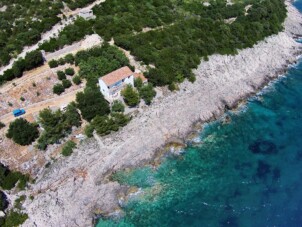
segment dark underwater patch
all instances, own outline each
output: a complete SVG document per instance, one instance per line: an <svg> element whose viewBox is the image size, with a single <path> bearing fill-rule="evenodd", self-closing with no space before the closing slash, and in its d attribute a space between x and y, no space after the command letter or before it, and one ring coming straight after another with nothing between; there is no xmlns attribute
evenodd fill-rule
<svg viewBox="0 0 302 227"><path fill-rule="evenodd" d="M230 216L228 217L222 221L220 222L220 226L223 227L227 227L225 226L231 227L229 226L234 227L238 227L239 225L238 226L238 221L236 217L232 216Z"/></svg>
<svg viewBox="0 0 302 227"><path fill-rule="evenodd" d="M260 179L266 179L267 175L271 172L271 166L263 161L261 160L259 160L258 163L257 171L256 176Z"/></svg>
<svg viewBox="0 0 302 227"><path fill-rule="evenodd" d="M278 181L280 179L281 175L281 170L277 167L275 167L273 171L273 176L272 177L273 181Z"/></svg>
<svg viewBox="0 0 302 227"><path fill-rule="evenodd" d="M273 142L266 140L257 140L257 141L249 145L249 149L252 153L257 154L274 154L278 153L278 151L277 147Z"/></svg>

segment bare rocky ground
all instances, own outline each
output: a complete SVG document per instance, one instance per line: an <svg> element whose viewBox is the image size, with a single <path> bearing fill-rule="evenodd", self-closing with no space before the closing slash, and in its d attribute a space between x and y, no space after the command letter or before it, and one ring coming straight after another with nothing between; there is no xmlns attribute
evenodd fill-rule
<svg viewBox="0 0 302 227"><path fill-rule="evenodd" d="M174 93L170 92L163 97L157 98L153 104L138 114L128 125L118 132L109 136L84 141L75 151L72 156L57 161L44 171L25 194L34 196L33 200L26 200L23 206L30 218L21 226L55 227L60 226L92 226L92 220L93 212L111 212L118 209L118 194L121 188L118 183L108 181L105 176L112 171L128 167L138 166L152 159L159 147L163 147L168 141L174 138L185 138L190 130L193 123L198 121L203 122L219 117L224 111L226 106L230 108L235 107L238 102L253 94L284 71L289 64L294 63L301 52L301 45L294 41L293 36L302 35L302 17L294 7L288 5L288 17L285 23L285 31L270 37L251 48L240 51L237 56L223 56L217 55L211 56L208 62L202 62L195 71L197 79L194 84L187 82L181 84L180 91Z"/></svg>

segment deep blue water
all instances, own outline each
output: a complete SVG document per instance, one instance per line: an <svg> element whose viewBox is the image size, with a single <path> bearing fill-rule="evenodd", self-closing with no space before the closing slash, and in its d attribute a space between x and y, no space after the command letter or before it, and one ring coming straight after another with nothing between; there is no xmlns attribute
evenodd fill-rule
<svg viewBox="0 0 302 227"><path fill-rule="evenodd" d="M155 170L148 166L130 171L118 173L116 177L122 183L142 188L143 192L129 201L123 209L125 213L124 217L117 220L100 220L98 226L226 226L239 226L250 227L271 226L294 227L302 226L302 61L289 70L286 76L279 79L268 87L260 94L250 99L247 104L239 110L228 112L222 119L206 125L198 137L202 143L188 146L183 155L167 157L165 161ZM302 3L296 1L295 5L302 8ZM226 116L230 117L230 123L225 121Z"/></svg>

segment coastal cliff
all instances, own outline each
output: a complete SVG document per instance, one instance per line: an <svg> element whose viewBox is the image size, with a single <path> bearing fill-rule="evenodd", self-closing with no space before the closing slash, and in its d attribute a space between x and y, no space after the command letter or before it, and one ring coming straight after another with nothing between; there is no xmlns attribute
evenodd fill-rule
<svg viewBox="0 0 302 227"><path fill-rule="evenodd" d="M233 108L241 101L252 95L273 79L284 72L288 65L294 63L301 52L301 44L297 43L294 38L302 35L302 18L298 11L289 3L287 2L288 16L285 22L285 31L268 38L251 48L240 51L236 56L225 56L217 55L211 56L207 62L202 62L195 71L197 80L193 83L187 82L181 84L179 92L170 92L166 95L155 100L153 104L140 113L125 127L121 131L109 136L85 141L74 153L70 158L59 160L48 169L44 173L26 193L35 197L32 201L28 200L23 204L30 218L21 226L92 226L92 214L98 209L104 212L111 212L118 208L118 200L117 195L121 188L118 183L107 181L106 176L111 172L123 168L137 166L147 162L153 158L158 148L162 147L174 138L184 139L195 122L205 122L218 117L228 108Z"/></svg>

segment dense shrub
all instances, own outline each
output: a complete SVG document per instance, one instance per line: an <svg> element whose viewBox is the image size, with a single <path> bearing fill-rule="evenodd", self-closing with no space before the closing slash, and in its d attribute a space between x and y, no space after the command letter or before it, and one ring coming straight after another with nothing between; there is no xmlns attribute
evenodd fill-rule
<svg viewBox="0 0 302 227"><path fill-rule="evenodd" d="M78 85L81 84L82 81L81 80L80 76L75 76L72 80L74 84Z"/></svg>
<svg viewBox="0 0 302 227"><path fill-rule="evenodd" d="M0 61L0 66L8 64L10 59L14 57L22 51L23 47L34 44L41 39L41 33L51 29L52 26L60 20L58 16L61 10L64 6L61 1L39 1L25 0L19 1L1 0L1 6L7 6L8 8L0 13Z"/></svg>
<svg viewBox="0 0 302 227"><path fill-rule="evenodd" d="M28 122L28 121L22 118L19 118L17 119L11 123L10 123L8 131L6 135L7 137L11 139L16 143L22 145L28 145L35 141L35 139L39 136L39 132L36 125Z"/></svg>
<svg viewBox="0 0 302 227"><path fill-rule="evenodd" d="M78 128L81 124L81 118L79 113L76 108L74 103L72 103L67 106L65 113L59 110L53 112L49 109L42 110L39 114L39 122L44 129L43 133L38 140L38 149L45 150L49 144L58 143L60 139L64 138L66 136L71 133L73 126Z"/></svg>
<svg viewBox="0 0 302 227"><path fill-rule="evenodd" d="M6 215L3 227L15 227L19 226L23 223L28 219L28 215L24 213L19 213L15 211L11 211Z"/></svg>
<svg viewBox="0 0 302 227"><path fill-rule="evenodd" d="M50 68L54 68L58 67L58 62L55 60L50 60L48 63L48 64Z"/></svg>
<svg viewBox="0 0 302 227"><path fill-rule="evenodd" d="M67 45L80 40L86 36L84 35L92 34L92 21L86 21L85 19L78 17L74 23L66 26L65 27L59 34L58 38L52 38L48 41L46 41L40 45L39 49L41 50L45 50L47 52L52 52L61 48Z"/></svg>
<svg viewBox="0 0 302 227"><path fill-rule="evenodd" d="M124 112L125 108L124 104L120 101L117 100L116 99L113 103L111 108L112 112Z"/></svg>
<svg viewBox="0 0 302 227"><path fill-rule="evenodd" d="M110 113L110 109L109 105L97 87L91 88L93 87L86 87L84 91L85 92L81 92L77 93L76 98L77 106L80 110L83 118L88 121L91 121L96 115L102 116L106 115Z"/></svg>
<svg viewBox="0 0 302 227"><path fill-rule="evenodd" d="M58 95L62 94L65 90L64 86L61 84L55 84L53 87L53 93Z"/></svg>
<svg viewBox="0 0 302 227"><path fill-rule="evenodd" d="M147 85L142 86L139 90L139 94L142 99L143 99L148 106L149 104L150 106L151 102L156 95L156 92L151 84L150 83Z"/></svg>
<svg viewBox="0 0 302 227"><path fill-rule="evenodd" d="M19 172L14 172L9 170L7 167L0 163L0 186L1 188L6 190L10 190L15 187L16 184L19 180L18 187L19 189L23 190L25 187L29 179L29 177Z"/></svg>
<svg viewBox="0 0 302 227"><path fill-rule="evenodd" d="M63 87L66 89L72 86L72 85L71 81L67 79L63 79L62 82Z"/></svg>
<svg viewBox="0 0 302 227"><path fill-rule="evenodd" d="M73 68L69 68L65 69L65 74L71 76L72 76L76 73L75 72Z"/></svg>
<svg viewBox="0 0 302 227"><path fill-rule="evenodd" d="M109 116L99 116L99 115L94 118L91 123L90 126L87 127L85 131L86 134L89 138L92 134L93 130L95 130L98 134L103 136L109 134L113 131L118 131L119 127L122 127L126 125L130 120L130 118L125 115L121 113L113 113Z"/></svg>
<svg viewBox="0 0 302 227"><path fill-rule="evenodd" d="M73 150L76 146L76 143L72 141L67 141L69 142L66 142L62 149L62 152L61 152L63 156L70 156L72 154Z"/></svg>
<svg viewBox="0 0 302 227"><path fill-rule="evenodd" d="M0 85L6 83L4 82L10 81L16 78L18 78L22 76L24 71L33 69L34 68L42 65L44 61L42 55L40 51L33 51L26 54L25 58L20 58L16 61L14 63L11 69L9 69L5 70L2 76L0 76Z"/></svg>
<svg viewBox="0 0 302 227"><path fill-rule="evenodd" d="M74 56L71 54L67 54L64 59L66 63L73 64L74 62Z"/></svg>
<svg viewBox="0 0 302 227"><path fill-rule="evenodd" d="M57 71L57 75L59 80L63 80L66 79L66 76L64 72L62 71Z"/></svg>
<svg viewBox="0 0 302 227"><path fill-rule="evenodd" d="M4 128L5 126L5 124L1 122L0 123L0 129Z"/></svg>
<svg viewBox="0 0 302 227"><path fill-rule="evenodd" d="M123 95L125 103L129 106L132 107L134 107L139 104L140 99L139 96L138 92L130 85L127 85L126 88L123 89L121 93Z"/></svg>

